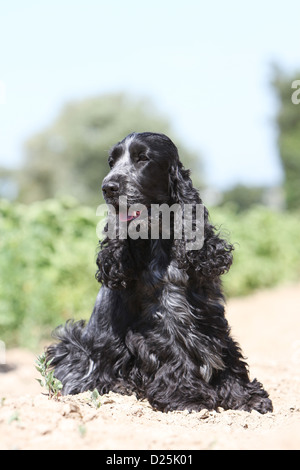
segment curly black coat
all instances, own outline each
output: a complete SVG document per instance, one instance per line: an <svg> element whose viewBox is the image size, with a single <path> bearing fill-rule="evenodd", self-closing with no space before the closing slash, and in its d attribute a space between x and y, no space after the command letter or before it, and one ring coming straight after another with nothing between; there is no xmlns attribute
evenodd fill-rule
<svg viewBox="0 0 300 470"><path fill-rule="evenodd" d="M52 359L55 375L63 384L63 394L73 394L97 388L101 394L111 391L136 394L138 398L147 398L153 407L161 411L215 409L220 406L226 409L256 410L265 413L272 410L272 404L261 384L256 380L250 381L246 364L239 347L230 335L230 329L224 314L224 300L219 277L231 267L233 246L223 240L209 221L208 212L205 208L204 215L204 244L200 250L186 250L186 239L173 239L171 230L170 239L157 239L105 238L100 244L100 249L97 259L98 270L96 276L102 285L89 323L70 321L55 331L55 337L60 341L47 349L48 360ZM148 208L153 204L201 204L201 200L179 158L177 148L166 135L150 133L135 133L128 136L111 150L109 161L111 171L103 182L102 188L107 203L118 209L118 196L127 195L128 205L141 202Z"/></svg>

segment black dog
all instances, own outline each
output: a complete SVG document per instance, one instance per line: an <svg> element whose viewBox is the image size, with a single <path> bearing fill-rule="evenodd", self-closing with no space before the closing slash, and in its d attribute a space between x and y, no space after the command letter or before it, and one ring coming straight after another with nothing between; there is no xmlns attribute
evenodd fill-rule
<svg viewBox="0 0 300 470"><path fill-rule="evenodd" d="M118 221L125 221L129 227L132 220L139 221L140 211L133 211L131 215L120 214L119 195L126 195L128 206L138 203L143 204L149 212L152 204L163 204L184 206L201 204L201 200L179 158L177 148L166 135L150 133L135 133L128 136L111 150L109 161L111 171L104 180L102 188L106 200L116 211L116 238L107 237L101 242L97 261L98 269L96 277L102 284L91 318L87 325L82 321L75 323L71 321L56 330L55 336L60 342L47 348L47 356L55 370L55 375L63 384L63 394L74 394L96 388L102 394L111 391L128 394L135 393L138 398L147 398L153 407L161 411L215 409L220 406L226 409L256 410L262 413L272 411L272 404L261 384L256 379L250 382L245 362L238 344L230 337L230 329L224 315L224 301L219 277L231 267L233 246L222 239L208 220L208 212L204 208L204 244L199 250L187 249L185 236L174 238L174 217L170 219L170 237L166 238L160 235L155 239L142 237L135 239L118 236ZM150 220L149 213L144 220Z"/></svg>

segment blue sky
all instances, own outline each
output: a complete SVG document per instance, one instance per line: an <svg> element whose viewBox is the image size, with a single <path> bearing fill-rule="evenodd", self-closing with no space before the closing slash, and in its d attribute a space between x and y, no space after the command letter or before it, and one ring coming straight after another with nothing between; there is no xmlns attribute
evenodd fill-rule
<svg viewBox="0 0 300 470"><path fill-rule="evenodd" d="M277 104L269 85L272 62L277 62L288 71L300 70L300 4L298 0L273 1L265 0L246 2L235 0L218 0L209 2L200 0L58 0L12 0L2 3L0 11L0 165L16 167L23 160L22 144L27 138L46 127L57 115L65 102L110 92L124 91L134 95L150 98L163 115L169 118L179 139L202 157L207 181L212 185L221 188L240 182L247 184L278 184L282 177L276 146L276 135L273 120Z"/></svg>

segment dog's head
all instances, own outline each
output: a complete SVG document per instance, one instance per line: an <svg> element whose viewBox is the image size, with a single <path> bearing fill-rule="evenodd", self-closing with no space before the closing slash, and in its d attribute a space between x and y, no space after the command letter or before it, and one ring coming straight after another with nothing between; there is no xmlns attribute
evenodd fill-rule
<svg viewBox="0 0 300 470"><path fill-rule="evenodd" d="M179 160L177 148L169 138L162 134L145 132L143 133L134 133L129 135L123 140L115 145L110 152L108 161L111 169L109 173L103 180L102 189L104 197L107 203L112 205L118 208L118 201L120 196L126 196L129 205L140 203L148 207L152 204L172 203L172 192L170 182L171 169L177 167Z"/></svg>
<svg viewBox="0 0 300 470"><path fill-rule="evenodd" d="M129 225L134 227L142 218L148 230L153 229L153 220L148 224L150 212L154 204L171 206L175 204L181 207L179 213L186 214L188 206L194 208L202 203L198 191L193 187L189 170L184 169L179 157L177 148L171 140L163 134L145 132L131 134L113 147L109 155L110 173L103 179L102 190L107 204L113 206L112 216L114 221L129 222L138 219ZM182 239L174 236L175 225L172 225L172 235L169 240L172 247L173 255L176 259L179 267L186 270L191 269L200 276L210 279L217 277L228 270L232 260L231 252L233 247L219 237L214 228L208 221L208 212L206 208L203 212L203 244L197 249L187 248L189 240L187 231L183 228ZM98 279L112 277L112 271L120 271L123 265L123 283L126 283L129 277L128 270L130 257L126 257L126 270L122 259L118 258L119 270L116 265L116 246L124 254L127 243L123 243L122 237L118 236L119 240L105 239L101 245L103 251L98 258L100 268ZM129 212L127 208L141 204L144 217L136 207ZM114 260L109 253L109 245L114 245ZM120 203L120 197L126 197L126 208ZM196 222L193 214L191 224L192 232ZM100 258L104 258L106 254L106 265L101 265ZM116 214L120 214L118 218L114 218ZM146 238L149 232L145 232ZM175 220L175 215L172 224Z"/></svg>

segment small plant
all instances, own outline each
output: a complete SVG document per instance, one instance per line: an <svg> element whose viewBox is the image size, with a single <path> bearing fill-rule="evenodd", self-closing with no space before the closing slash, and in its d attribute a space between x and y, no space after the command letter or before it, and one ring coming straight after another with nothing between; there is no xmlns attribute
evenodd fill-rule
<svg viewBox="0 0 300 470"><path fill-rule="evenodd" d="M93 404L96 409L99 409L101 405L100 396L100 395L97 389L96 388L91 392L90 393L90 397Z"/></svg>
<svg viewBox="0 0 300 470"><path fill-rule="evenodd" d="M87 432L87 429L85 425L83 424L82 424L78 426L78 430L80 437L84 438Z"/></svg>
<svg viewBox="0 0 300 470"><path fill-rule="evenodd" d="M44 353L37 357L36 364L36 368L40 373L43 379L35 379L40 383L41 387L46 387L47 391L48 389L49 398L57 399L61 395L61 391L63 386L59 380L54 377L54 371L50 370L51 366L52 359L47 362L45 353Z"/></svg>
<svg viewBox="0 0 300 470"><path fill-rule="evenodd" d="M8 424L10 424L15 421L18 421L16 422L20 421L19 412L20 411L15 411L9 418L8 420Z"/></svg>

